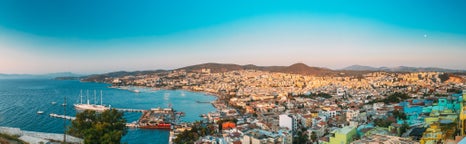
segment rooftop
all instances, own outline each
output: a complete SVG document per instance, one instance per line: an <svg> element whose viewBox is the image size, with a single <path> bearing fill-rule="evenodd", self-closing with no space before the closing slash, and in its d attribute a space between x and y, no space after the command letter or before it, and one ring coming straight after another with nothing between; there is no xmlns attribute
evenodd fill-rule
<svg viewBox="0 0 466 144"><path fill-rule="evenodd" d="M345 126L345 127L335 130L335 133L348 134L349 132L355 128L356 127L349 126Z"/></svg>

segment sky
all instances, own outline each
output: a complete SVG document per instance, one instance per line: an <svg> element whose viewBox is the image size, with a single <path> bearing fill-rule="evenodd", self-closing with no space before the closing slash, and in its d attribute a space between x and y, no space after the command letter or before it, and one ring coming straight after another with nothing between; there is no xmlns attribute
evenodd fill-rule
<svg viewBox="0 0 466 144"><path fill-rule="evenodd" d="M397 66L436 67L455 69L466 69L466 5L466 1L458 0L446 0L442 1L432 0L391 0L383 1L363 0L289 1L251 0L220 1L216 0L176 1L143 0L135 1L104 0L1 0L0 5L0 73L22 73L39 74L57 72L70 72L86 74L124 70L128 71L141 70L171 69L208 62L263 65L289 65L299 62L312 66L340 69L355 64L379 67L384 66L393 67Z"/></svg>

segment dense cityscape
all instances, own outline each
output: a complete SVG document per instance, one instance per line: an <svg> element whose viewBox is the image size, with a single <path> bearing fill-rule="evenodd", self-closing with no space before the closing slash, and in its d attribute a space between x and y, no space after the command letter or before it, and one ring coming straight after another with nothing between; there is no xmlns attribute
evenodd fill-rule
<svg viewBox="0 0 466 144"><path fill-rule="evenodd" d="M347 75L343 73L338 76L319 76L252 70L236 70L220 72L213 72L208 68L180 69L168 71L113 77L103 77L90 76L84 80L110 83L117 88L126 88L130 86L148 87L155 90L162 89L180 89L208 93L218 96L217 100L212 103L218 110L204 115L205 120L196 123L176 125L170 134L172 143L248 143L258 144L263 143L365 143L375 142L406 143L456 143L460 141L465 132L462 123L463 100L462 95L465 84L464 76L455 75L442 72L362 72L358 74Z"/></svg>
<svg viewBox="0 0 466 144"><path fill-rule="evenodd" d="M420 1L390 0L361 1L333 0L263 1L259 0L209 1L200 0L162 1L156 0L122 1L53 0L49 1L26 0L0 0L0 144L45 143L108 144L318 144L466 144L466 0L424 0Z"/></svg>

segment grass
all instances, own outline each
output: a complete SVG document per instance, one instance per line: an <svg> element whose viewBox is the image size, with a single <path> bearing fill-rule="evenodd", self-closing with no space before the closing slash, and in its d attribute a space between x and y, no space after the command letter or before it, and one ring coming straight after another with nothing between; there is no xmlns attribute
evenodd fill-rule
<svg viewBox="0 0 466 144"><path fill-rule="evenodd" d="M0 133L0 143L2 144L6 143L5 144L13 143L22 144L27 144L27 143L19 139L19 137L15 136L13 136L5 134Z"/></svg>

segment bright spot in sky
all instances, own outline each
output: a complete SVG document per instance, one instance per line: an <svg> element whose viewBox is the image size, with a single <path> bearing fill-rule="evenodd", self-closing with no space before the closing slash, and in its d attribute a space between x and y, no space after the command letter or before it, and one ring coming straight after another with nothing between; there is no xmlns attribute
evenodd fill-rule
<svg viewBox="0 0 466 144"><path fill-rule="evenodd" d="M424 37L427 38L428 37L427 34L424 34Z"/></svg>

